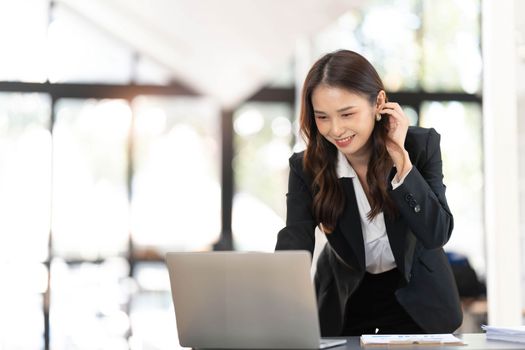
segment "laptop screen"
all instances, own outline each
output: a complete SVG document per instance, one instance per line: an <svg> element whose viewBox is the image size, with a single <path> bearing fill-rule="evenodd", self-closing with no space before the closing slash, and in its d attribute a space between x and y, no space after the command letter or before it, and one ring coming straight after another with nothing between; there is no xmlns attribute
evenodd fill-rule
<svg viewBox="0 0 525 350"><path fill-rule="evenodd" d="M283 251L274 253L219 252L201 253L168 253L166 259L169 272L180 342L182 346L202 348L320 348L320 333L314 287L310 275L311 256L307 251Z"/></svg>

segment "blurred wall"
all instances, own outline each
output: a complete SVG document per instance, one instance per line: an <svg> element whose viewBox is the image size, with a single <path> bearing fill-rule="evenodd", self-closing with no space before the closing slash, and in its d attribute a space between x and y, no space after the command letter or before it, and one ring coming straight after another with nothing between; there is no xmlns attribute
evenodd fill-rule
<svg viewBox="0 0 525 350"><path fill-rule="evenodd" d="M523 305L525 308L525 219L525 21L522 15L525 11L525 1L515 0L515 20L517 32L516 35L519 60L517 66L517 75L518 125L519 161L520 205L520 228L522 247L522 276Z"/></svg>

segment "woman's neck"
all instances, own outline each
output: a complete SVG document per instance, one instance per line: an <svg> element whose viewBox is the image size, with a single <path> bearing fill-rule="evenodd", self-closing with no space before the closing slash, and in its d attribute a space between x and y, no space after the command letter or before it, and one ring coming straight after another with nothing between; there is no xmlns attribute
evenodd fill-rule
<svg viewBox="0 0 525 350"><path fill-rule="evenodd" d="M345 156L348 161L354 170L365 170L365 173L368 166L369 161L370 161L372 149L370 143L369 145L360 151L350 155L345 154Z"/></svg>
<svg viewBox="0 0 525 350"><path fill-rule="evenodd" d="M354 170L367 198L367 199L370 204L372 199L371 197L369 187L367 181L367 177L368 163L370 159L370 152L365 153L365 154L346 156L348 161Z"/></svg>
<svg viewBox="0 0 525 350"><path fill-rule="evenodd" d="M360 169L367 168L370 157L362 156L357 156L357 158L354 154L353 156L346 156L346 158L354 170Z"/></svg>

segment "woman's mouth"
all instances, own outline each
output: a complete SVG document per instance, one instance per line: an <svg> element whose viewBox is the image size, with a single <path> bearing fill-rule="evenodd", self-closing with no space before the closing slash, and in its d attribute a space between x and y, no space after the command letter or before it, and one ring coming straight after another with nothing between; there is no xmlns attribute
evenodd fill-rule
<svg viewBox="0 0 525 350"><path fill-rule="evenodd" d="M355 136L356 135L351 135L353 136L345 137L347 138L337 139L335 141L337 146L343 148L349 145L352 141Z"/></svg>

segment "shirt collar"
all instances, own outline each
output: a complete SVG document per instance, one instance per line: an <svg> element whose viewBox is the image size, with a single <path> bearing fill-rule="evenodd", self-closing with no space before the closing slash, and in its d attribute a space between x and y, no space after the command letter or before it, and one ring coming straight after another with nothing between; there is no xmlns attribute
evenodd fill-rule
<svg viewBox="0 0 525 350"><path fill-rule="evenodd" d="M356 175L355 171L348 161L346 157L342 152L338 150L337 169L336 167L338 178L352 178L356 177Z"/></svg>

